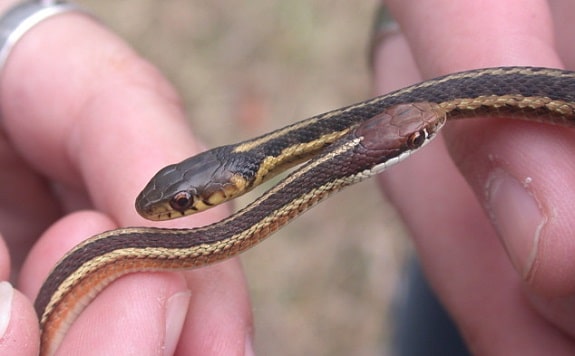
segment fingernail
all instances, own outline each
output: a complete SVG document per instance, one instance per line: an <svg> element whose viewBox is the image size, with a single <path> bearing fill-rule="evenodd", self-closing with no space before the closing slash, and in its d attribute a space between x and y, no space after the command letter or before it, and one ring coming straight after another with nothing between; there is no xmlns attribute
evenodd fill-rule
<svg viewBox="0 0 575 356"><path fill-rule="evenodd" d="M4 281L0 283L0 339L4 336L9 324L11 315L12 303L14 291L12 285L8 282Z"/></svg>
<svg viewBox="0 0 575 356"><path fill-rule="evenodd" d="M512 262L524 279L528 278L536 258L542 229L547 221L546 217L541 213L540 207L535 198L529 190L530 178L526 178L522 183L502 169L496 169L488 176L486 187L486 200L488 213L493 224L497 230L510 257Z"/></svg>
<svg viewBox="0 0 575 356"><path fill-rule="evenodd" d="M164 355L173 355L177 346L188 309L191 293L188 291L183 291L175 294L168 299L166 303L166 328L164 350Z"/></svg>
<svg viewBox="0 0 575 356"><path fill-rule="evenodd" d="M247 335L245 345L244 355L247 356L255 356L255 354L253 346L253 341L251 333Z"/></svg>

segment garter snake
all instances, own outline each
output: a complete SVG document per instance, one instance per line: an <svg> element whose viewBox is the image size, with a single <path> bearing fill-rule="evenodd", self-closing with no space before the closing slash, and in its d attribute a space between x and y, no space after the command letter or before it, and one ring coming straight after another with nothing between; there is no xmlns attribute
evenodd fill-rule
<svg viewBox="0 0 575 356"><path fill-rule="evenodd" d="M447 120L470 117L499 116L512 117L571 126L575 125L575 73L556 69L521 67L502 67L462 72L430 80L356 104L315 116L242 143L215 148L159 171L137 198L136 209L145 217L155 220L175 218L196 212L240 195L281 171L300 163L306 162L248 206L227 218L209 226L192 229L167 229L144 227L122 228L102 233L84 241L64 256L50 274L39 292L35 305L42 328L42 355L54 354L68 327L87 304L107 285L122 275L133 272L195 268L234 256L248 249L333 192L365 179L407 156L433 138Z"/></svg>

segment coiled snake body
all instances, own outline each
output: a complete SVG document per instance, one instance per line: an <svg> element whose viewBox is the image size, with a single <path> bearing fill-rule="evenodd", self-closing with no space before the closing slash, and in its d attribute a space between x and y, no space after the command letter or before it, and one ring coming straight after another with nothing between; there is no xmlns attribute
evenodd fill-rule
<svg viewBox="0 0 575 356"><path fill-rule="evenodd" d="M86 240L63 257L50 274L39 292L35 305L42 328L41 355L51 355L55 353L68 327L87 304L107 285L124 274L135 272L195 268L234 256L248 249L333 192L360 181L405 158L435 136L446 121L465 117L504 116L571 126L575 123L575 73L556 69L520 67L502 67L463 72L430 80L372 99L310 118L242 143L216 148L160 170L137 198L136 209L145 217L155 220L174 218L200 211L242 194L274 175L301 162L308 161L248 206L220 222L196 229L165 229L145 227L122 228L103 233Z"/></svg>

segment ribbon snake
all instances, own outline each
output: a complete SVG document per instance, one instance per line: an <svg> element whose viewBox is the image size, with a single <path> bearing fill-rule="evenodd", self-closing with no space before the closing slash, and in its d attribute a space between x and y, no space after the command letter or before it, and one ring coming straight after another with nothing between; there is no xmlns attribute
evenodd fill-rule
<svg viewBox="0 0 575 356"><path fill-rule="evenodd" d="M220 222L194 229L167 229L148 227L128 227L105 232L85 240L65 255L51 272L38 294L35 304L42 330L41 355L53 355L74 320L104 287L126 273L196 268L232 257L250 248L330 194L373 175L408 156L436 136L447 120L471 117L510 117L571 126L575 123L575 73L557 69L522 67L499 67L462 72L430 80L381 96L315 116L253 139L239 143L215 148L160 170L137 198L136 208L141 215L152 220L172 219L200 211L242 194L282 171L300 164L293 172L246 207Z"/></svg>

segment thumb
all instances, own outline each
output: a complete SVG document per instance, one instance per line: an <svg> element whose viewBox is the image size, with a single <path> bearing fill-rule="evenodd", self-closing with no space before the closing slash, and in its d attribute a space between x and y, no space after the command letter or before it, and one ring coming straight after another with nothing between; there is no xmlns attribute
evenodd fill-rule
<svg viewBox="0 0 575 356"><path fill-rule="evenodd" d="M30 301L22 294L13 288L9 282L0 282L0 354L5 355L37 355L39 351L39 332L38 321Z"/></svg>

